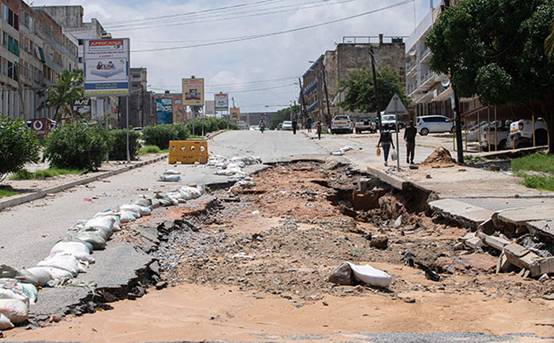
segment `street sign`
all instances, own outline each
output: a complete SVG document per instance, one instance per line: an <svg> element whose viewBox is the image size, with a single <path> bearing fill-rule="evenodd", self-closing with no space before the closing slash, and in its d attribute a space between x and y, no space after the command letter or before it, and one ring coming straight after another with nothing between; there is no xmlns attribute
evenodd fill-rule
<svg viewBox="0 0 554 343"><path fill-rule="evenodd" d="M402 102L398 94L395 94L392 98L387 107L385 111L386 114L403 114L410 113Z"/></svg>
<svg viewBox="0 0 554 343"><path fill-rule="evenodd" d="M191 77L193 78L183 79L183 104L186 106L195 106L200 107L204 106L204 78L197 78Z"/></svg>
<svg viewBox="0 0 554 343"><path fill-rule="evenodd" d="M129 39L125 38L123 39L93 39L84 41L84 81L85 94L92 97L97 96L125 96L129 94L130 43Z"/></svg>

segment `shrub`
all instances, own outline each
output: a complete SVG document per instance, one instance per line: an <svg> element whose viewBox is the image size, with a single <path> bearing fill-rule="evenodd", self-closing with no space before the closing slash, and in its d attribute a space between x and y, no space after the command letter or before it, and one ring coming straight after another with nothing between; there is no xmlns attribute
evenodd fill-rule
<svg viewBox="0 0 554 343"><path fill-rule="evenodd" d="M158 147L163 150L168 149L170 140L185 140L189 138L189 133L187 129L184 125L174 124L165 124L163 125L149 126L144 128L143 133L144 140L146 145L154 145Z"/></svg>
<svg viewBox="0 0 554 343"><path fill-rule="evenodd" d="M140 133L133 130L117 129L109 131L111 138L111 149L109 153L109 159L119 161L127 160L127 155L126 142L127 132L129 132L129 145L130 157L132 161L137 159L138 152L140 145L139 143Z"/></svg>
<svg viewBox="0 0 554 343"><path fill-rule="evenodd" d="M106 160L111 149L111 137L106 129L96 127L92 127L82 122L75 122L63 126L55 130L47 137L46 142L45 159L49 160L51 166L59 168L73 169L96 170L101 166L102 162Z"/></svg>
<svg viewBox="0 0 554 343"><path fill-rule="evenodd" d="M236 124L226 119L220 118L215 118L212 117L208 118L196 118L191 120L187 122L186 127L193 135L198 136L202 135L202 125L204 125L204 134L210 133L215 131L228 129L234 130L238 129Z"/></svg>
<svg viewBox="0 0 554 343"><path fill-rule="evenodd" d="M26 163L38 161L39 156L39 145L38 140L33 132L27 128L22 121L6 117L0 116L0 180L3 175L12 172L16 172L22 168Z"/></svg>
<svg viewBox="0 0 554 343"><path fill-rule="evenodd" d="M38 170L31 172L25 169L23 169L13 174L10 178L12 180L43 180L49 178L61 176L66 175L72 175L79 174L83 171L79 170L71 169L49 168L45 169Z"/></svg>
<svg viewBox="0 0 554 343"><path fill-rule="evenodd" d="M152 145L147 145L143 147L142 147L139 152L140 155L151 154L157 154L162 152L162 151L158 146Z"/></svg>

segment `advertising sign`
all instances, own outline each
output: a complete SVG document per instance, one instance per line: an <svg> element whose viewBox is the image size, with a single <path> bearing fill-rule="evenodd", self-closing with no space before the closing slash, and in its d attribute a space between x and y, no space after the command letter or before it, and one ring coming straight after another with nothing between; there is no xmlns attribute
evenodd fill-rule
<svg viewBox="0 0 554 343"><path fill-rule="evenodd" d="M173 124L173 100L170 98L159 98L155 100L156 104L156 124Z"/></svg>
<svg viewBox="0 0 554 343"><path fill-rule="evenodd" d="M229 98L228 94L220 93L214 95L215 106L215 110L218 111L228 111L229 109Z"/></svg>
<svg viewBox="0 0 554 343"><path fill-rule="evenodd" d="M204 79L200 78L190 78L188 79L183 79L183 101L184 105L189 106L204 106Z"/></svg>
<svg viewBox="0 0 554 343"><path fill-rule="evenodd" d="M91 99L89 98L84 98L86 99L76 101L73 105L73 111L77 113L78 113L79 117L84 118L90 118L91 116Z"/></svg>
<svg viewBox="0 0 554 343"><path fill-rule="evenodd" d="M230 110L230 114L232 119L238 121L240 120L240 114L241 116L240 108L236 107L232 107Z"/></svg>
<svg viewBox="0 0 554 343"><path fill-rule="evenodd" d="M206 116L215 115L216 112L215 107L215 102L210 100L208 100L205 102L204 113Z"/></svg>
<svg viewBox="0 0 554 343"><path fill-rule="evenodd" d="M87 96L124 96L129 94L129 59L130 61L129 39L99 39L95 40L84 40L84 64L85 92Z"/></svg>

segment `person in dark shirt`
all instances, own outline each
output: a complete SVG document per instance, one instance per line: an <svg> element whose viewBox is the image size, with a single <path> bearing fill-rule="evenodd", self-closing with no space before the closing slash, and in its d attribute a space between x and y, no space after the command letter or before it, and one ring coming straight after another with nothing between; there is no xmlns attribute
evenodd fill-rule
<svg viewBox="0 0 554 343"><path fill-rule="evenodd" d="M388 159L390 151L391 145L394 150L395 148L390 131L386 130L382 130L380 136L379 142L378 143L378 147L382 147L383 149L384 162L385 166L388 166Z"/></svg>
<svg viewBox="0 0 554 343"><path fill-rule="evenodd" d="M414 164L415 152L415 145L416 145L415 141L417 133L417 130L414 125L413 121L410 121L406 129L405 128L404 138L406 143L407 159L407 163L410 164Z"/></svg>
<svg viewBox="0 0 554 343"><path fill-rule="evenodd" d="M296 135L297 127L298 127L298 123L295 117L292 121L292 124L293 134Z"/></svg>

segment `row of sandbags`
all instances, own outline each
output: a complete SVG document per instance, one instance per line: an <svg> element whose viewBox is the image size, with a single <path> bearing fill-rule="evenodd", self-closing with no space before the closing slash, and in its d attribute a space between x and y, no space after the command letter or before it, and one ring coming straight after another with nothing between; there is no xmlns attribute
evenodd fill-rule
<svg viewBox="0 0 554 343"><path fill-rule="evenodd" d="M242 179L248 176L243 169L247 166L259 164L263 161L258 157L250 156L234 157L230 159L222 156L216 155L212 155L208 161L208 166L214 167L217 169L215 173L216 175L229 176Z"/></svg>
<svg viewBox="0 0 554 343"><path fill-rule="evenodd" d="M192 187L184 186L174 191L163 194L156 194L152 199L142 198L130 204L121 205L116 211L112 209L97 213L93 218L78 222L72 230L74 232L68 240L60 241L53 246L48 256L33 267L20 270L16 270L7 266L0 266L0 330L8 329L27 320L30 305L36 303L38 292L36 288L59 285L68 280L76 277L80 273L86 272L88 265L95 262L92 255L93 251L105 249L107 242L116 231L120 230L120 224L132 222L143 216L150 215L154 208L172 206L201 197L205 190L203 186Z"/></svg>

